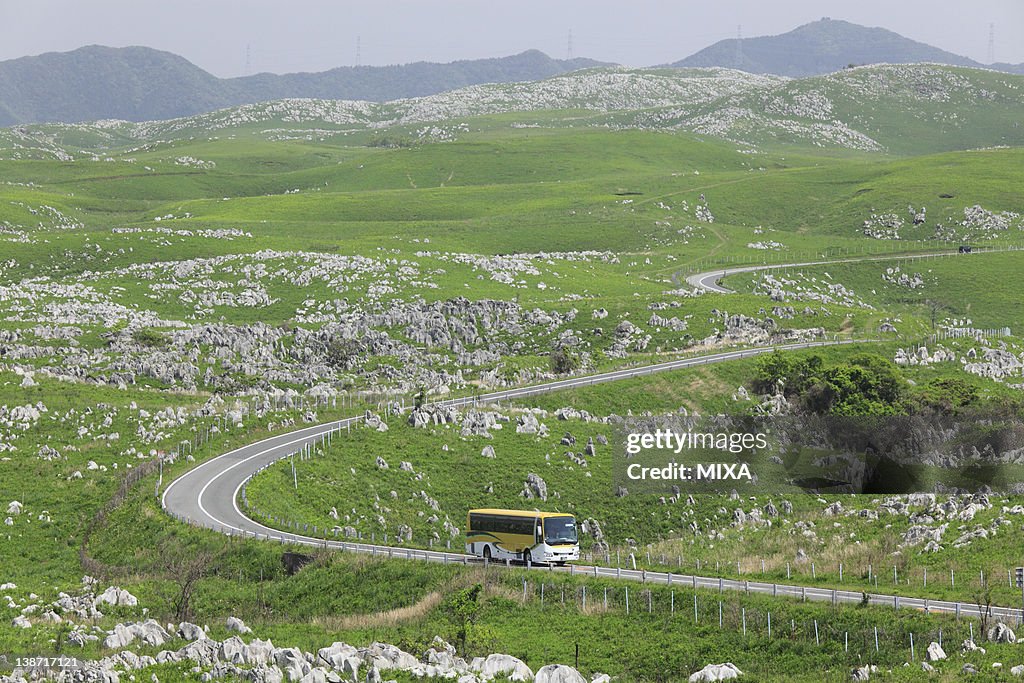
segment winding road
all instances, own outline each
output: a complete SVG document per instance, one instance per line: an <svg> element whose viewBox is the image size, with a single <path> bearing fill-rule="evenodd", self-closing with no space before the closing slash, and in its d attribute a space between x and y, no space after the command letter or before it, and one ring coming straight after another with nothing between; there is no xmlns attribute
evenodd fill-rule
<svg viewBox="0 0 1024 683"><path fill-rule="evenodd" d="M165 512L182 522L233 535L389 557L463 564L480 561L475 557L455 552L414 549L322 538L270 528L247 517L239 507L238 501L245 485L251 478L274 463L310 446L331 443L363 417L350 417L281 434L241 447L201 463L171 482L163 492L161 503ZM862 603L865 594L859 592L681 574L575 564L565 567L532 567L536 571L557 571L580 575L722 591L727 590L835 603ZM477 396L437 401L435 405L456 407L492 403L703 365L747 358L776 350L793 350L853 343L845 340L797 343L716 353L495 392ZM867 598L871 604L976 617L981 615L977 604L868 593ZM767 269L829 264L837 261L824 261L813 263L742 267L687 276L688 283L716 292L729 292L716 283L723 275ZM991 607L991 616L1007 620L1024 621L1024 610L1006 607ZM875 257L853 260L883 260Z"/></svg>
<svg viewBox="0 0 1024 683"><path fill-rule="evenodd" d="M763 264L722 268L693 274L686 276L686 283L692 287L701 288L713 293L733 293L733 291L722 286L719 282L729 275L762 271L839 264L901 260L911 260L941 257L952 257L963 256L957 252L934 252L919 254L890 254L781 264ZM1008 247L980 250L976 250L970 254L1016 251L1017 247ZM679 273L673 273L673 280L677 282Z"/></svg>

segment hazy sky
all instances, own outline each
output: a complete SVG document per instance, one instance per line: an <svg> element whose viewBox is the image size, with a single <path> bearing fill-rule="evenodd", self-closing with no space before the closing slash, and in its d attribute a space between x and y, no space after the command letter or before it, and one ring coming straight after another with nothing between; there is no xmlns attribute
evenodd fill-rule
<svg viewBox="0 0 1024 683"><path fill-rule="evenodd" d="M1024 63L1024 0L789 0L505 0L501 2L467 0L0 0L0 60L52 51L64 51L92 43L114 46L141 45L172 51L222 78L253 72L317 71L356 63L358 42L362 65L372 65L503 56L536 47L559 59L567 56L570 29L574 54L637 67L676 61L720 39L734 37L740 24L745 37L780 33L825 16L889 30L988 63L990 23L995 25L995 60Z"/></svg>

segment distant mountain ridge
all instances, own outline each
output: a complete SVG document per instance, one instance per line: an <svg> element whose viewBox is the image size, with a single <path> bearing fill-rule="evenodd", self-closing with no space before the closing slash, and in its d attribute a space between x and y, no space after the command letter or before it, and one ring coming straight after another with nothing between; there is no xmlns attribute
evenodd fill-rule
<svg viewBox="0 0 1024 683"><path fill-rule="evenodd" d="M216 77L175 54L144 47L113 48L92 45L66 53L52 53L0 62L0 127L26 123L75 122L115 119L137 122L181 118L242 105L293 98L337 99L379 102L434 95L481 84L539 81L576 70L607 65L590 59L556 60L535 49L503 58L458 61L445 64L423 62L385 67L343 67L317 73L263 74L226 79ZM930 62L1024 74L1024 65L996 64L987 66L889 31L825 18L780 35L719 42L669 66L738 69L745 72L801 78L837 72L852 64Z"/></svg>
<svg viewBox="0 0 1024 683"><path fill-rule="evenodd" d="M851 65L886 63L900 64L928 62L977 68L988 68L1024 75L1024 65L997 64L984 65L968 58L913 40L883 28L871 28L840 20L825 18L779 35L720 41L670 66L677 67L727 67L759 74L770 74L799 78L832 73Z"/></svg>
<svg viewBox="0 0 1024 683"><path fill-rule="evenodd" d="M501 58L458 61L446 64L422 62L404 65L377 67L342 67L319 73L263 74L222 80L175 54L144 47L117 48L90 46L64 53L52 53L0 62L0 126L41 122L74 122L105 119L141 121L182 117L238 105L294 97L382 101L435 94L472 85L536 80L603 64L589 59L555 60L536 50Z"/></svg>

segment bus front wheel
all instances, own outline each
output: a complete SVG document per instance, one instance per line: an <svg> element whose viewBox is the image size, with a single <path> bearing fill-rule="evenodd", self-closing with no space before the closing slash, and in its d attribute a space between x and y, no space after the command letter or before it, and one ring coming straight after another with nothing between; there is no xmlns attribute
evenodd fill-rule
<svg viewBox="0 0 1024 683"><path fill-rule="evenodd" d="M523 564L529 567L532 563L532 559L531 554L529 550L523 550Z"/></svg>

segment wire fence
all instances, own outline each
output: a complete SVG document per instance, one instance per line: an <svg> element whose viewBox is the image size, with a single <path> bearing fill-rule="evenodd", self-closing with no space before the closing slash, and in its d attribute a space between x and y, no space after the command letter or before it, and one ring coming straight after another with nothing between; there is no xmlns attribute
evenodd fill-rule
<svg viewBox="0 0 1024 683"><path fill-rule="evenodd" d="M826 563L814 560L778 562L752 556L727 562L659 553L628 547L581 553L581 561L600 566L618 568L676 572L691 571L695 574L726 578L745 578L769 581L780 580L825 586L834 585L854 589L892 590L901 589L959 589L966 600L971 600L978 592L994 588L1014 589L1024 605L1024 588L1018 584L1017 572L1020 566L980 568L972 571L951 567L939 569L926 567L908 568L895 563L881 565L870 561Z"/></svg>
<svg viewBox="0 0 1024 683"><path fill-rule="evenodd" d="M851 662L874 663L884 660L922 661L929 659L928 648L932 642L948 652L971 649L976 640L986 637L984 626L973 621L946 621L930 626L911 615L904 620L873 620L872 616L857 615L851 619L853 626L843 624L837 612L825 611L818 617L796 608L769 607L738 595L731 598L697 590L629 586L575 584L563 582L531 581L523 577L518 598L521 603L547 609L571 610L586 614L614 613L635 618L657 618L700 629L714 629L738 633L745 639L765 643L778 640L801 643L849 655Z"/></svg>

